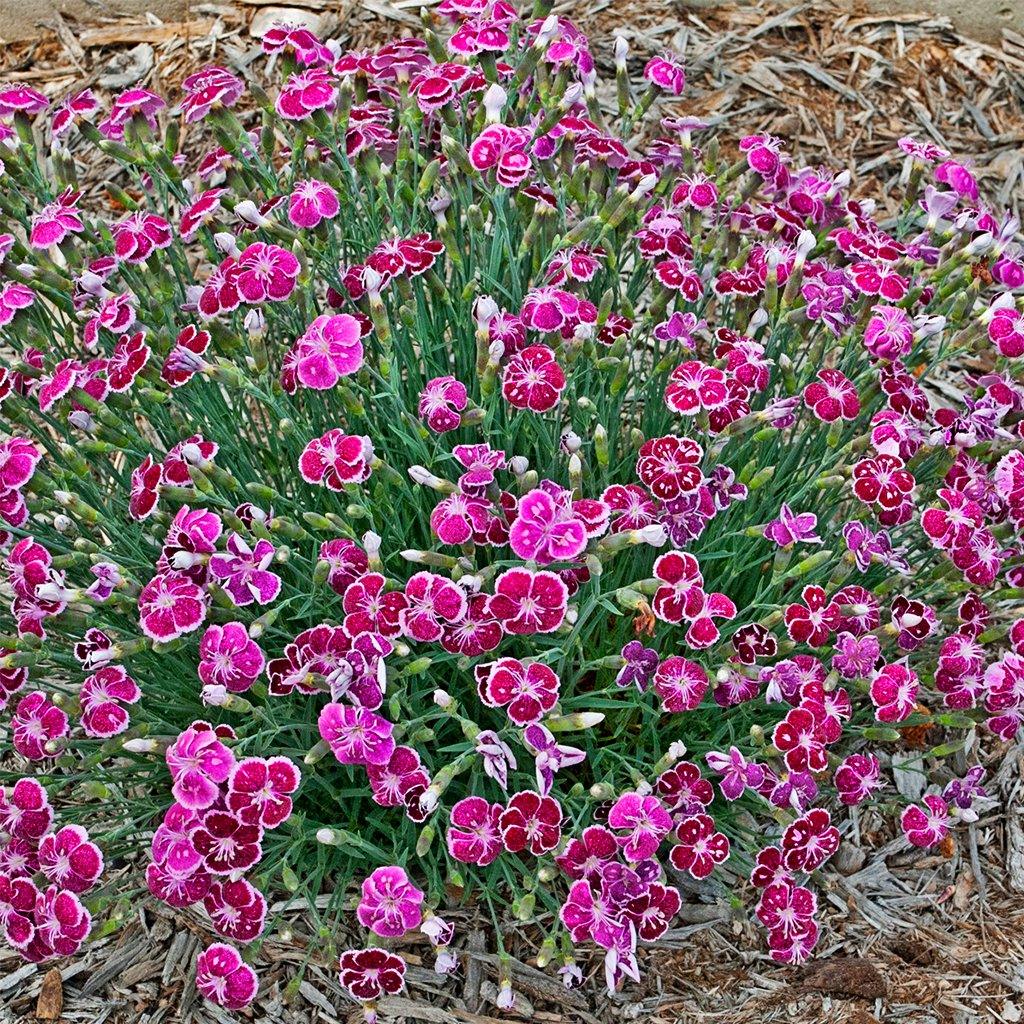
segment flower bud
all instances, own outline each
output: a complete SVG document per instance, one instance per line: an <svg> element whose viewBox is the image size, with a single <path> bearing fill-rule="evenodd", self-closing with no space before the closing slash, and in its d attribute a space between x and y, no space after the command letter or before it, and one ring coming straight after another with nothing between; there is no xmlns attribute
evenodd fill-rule
<svg viewBox="0 0 1024 1024"><path fill-rule="evenodd" d="M507 101L507 92L495 82L486 91L483 98L483 102L487 124L500 123L502 112Z"/></svg>

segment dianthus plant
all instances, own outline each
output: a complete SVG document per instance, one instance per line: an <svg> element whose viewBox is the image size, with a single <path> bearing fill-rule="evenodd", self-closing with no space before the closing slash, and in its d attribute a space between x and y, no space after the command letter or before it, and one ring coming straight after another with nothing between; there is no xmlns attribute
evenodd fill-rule
<svg viewBox="0 0 1024 1024"><path fill-rule="evenodd" d="M698 882L724 893L742 882L775 960L801 962L819 937L813 875L865 812L900 827L909 845L950 848L985 796L979 748L1014 740L1024 716L1024 623L1019 619L1024 511L1022 261L1012 218L984 205L970 170L930 143L904 138L904 193L884 216L848 171L801 165L769 134L722 140L686 111L681 58L655 57L632 84L622 41L607 91L581 31L540 7L522 18L505 0L443 0L419 37L353 53L295 27L275 26L261 42L280 80L270 92L218 66L188 76L174 105L138 87L104 101L86 90L56 103L21 84L0 90L0 339L2 567L7 609L0 644L0 698L8 746L0 808L0 918L7 940L35 962L67 955L126 919L139 895L206 912L212 939L195 966L202 994L235 1009L258 992L261 938L282 925L267 907L290 893L315 954L335 957L342 987L367 1010L404 987L403 935L425 933L442 974L460 969L462 938L444 914L471 907L494 923L499 1006L515 1002L504 938L513 919L570 986L583 979L575 957L598 948L609 988L629 984ZM893 755L922 774L922 798L907 806L890 778ZM110 184L84 190L77 177L97 149Z"/></svg>

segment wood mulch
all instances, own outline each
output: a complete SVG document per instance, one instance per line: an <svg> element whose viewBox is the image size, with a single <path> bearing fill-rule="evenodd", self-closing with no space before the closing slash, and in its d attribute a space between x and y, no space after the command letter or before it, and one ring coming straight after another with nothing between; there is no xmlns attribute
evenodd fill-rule
<svg viewBox="0 0 1024 1024"><path fill-rule="evenodd" d="M518 1009L508 1014L495 1008L496 963L471 911L454 914L467 948L461 973L444 983L433 974L426 946L402 947L410 964L408 993L381 1006L381 1023L413 1021L489 1024L526 1018L553 1024L787 1021L791 1024L967 1024L1024 1019L1024 807L1020 747L990 752L992 807L947 856L922 856L868 815L816 884L823 907L822 936L814 962L798 970L769 962L748 892L740 904L723 885L689 888L679 927L643 954L646 981L613 998L564 991L557 981L529 966L537 938L525 931L514 936ZM574 0L555 7L587 31L604 72L615 33L627 37L636 64L666 47L686 53L689 85L684 99L664 111L696 113L713 121L724 139L765 130L792 140L797 160L853 170L859 188L884 202L897 194L902 160L894 142L907 132L931 139L972 164L989 199L1020 212L1024 199L1024 37L1005 29L999 48L959 36L946 19L920 15L868 15L842 2L720 4L653 0ZM252 1010L233 1016L198 998L193 984L194 957L209 935L202 918L141 901L120 929L90 944L87 953L53 969L24 964L14 952L0 946L0 1024L56 1019L73 1024L207 1024L241 1020L270 1024L357 1024L361 1011L341 995L331 964L314 947L301 914L286 914L260 951L261 991ZM257 37L282 9L246 0L242 4L195 3L184 21L165 24L153 17L76 26L56 14L48 32L34 42L7 46L0 54L0 81L28 83L56 98L86 84L106 94L137 84L174 97L181 78L204 63L221 62L257 80L262 73ZM368 46L417 28L423 0L302 0L286 10L344 46ZM602 990L597 959L580 964L592 977L587 992Z"/></svg>

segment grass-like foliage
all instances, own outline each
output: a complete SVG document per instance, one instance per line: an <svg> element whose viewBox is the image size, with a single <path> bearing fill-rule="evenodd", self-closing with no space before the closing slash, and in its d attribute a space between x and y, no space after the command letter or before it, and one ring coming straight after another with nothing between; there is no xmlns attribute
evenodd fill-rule
<svg viewBox="0 0 1024 1024"><path fill-rule="evenodd" d="M442 0L421 36L349 53L300 29L275 27L262 42L280 80L274 96L222 67L189 76L176 106L141 88L102 102L87 90L54 104L25 85L0 89L0 402L0 561L6 608L0 623L0 702L7 739L0 795L0 918L7 940L36 962L66 955L127 919L140 895L205 909L216 941L198 958L196 983L209 999L238 1010L257 993L261 938L280 925L267 905L290 894L307 905L311 946L340 956L341 985L367 1008L403 987L402 935L419 929L431 939L440 973L459 970L461 938L443 915L468 903L493 922L496 951L515 920L570 986L583 980L573 952L597 944L610 988L639 977L645 945L666 933L692 880L750 895L774 959L801 962L818 939L813 876L862 813L899 822L910 844L947 847L984 794L978 747L1013 740L1024 712L1024 622L1019 620L1024 509L1022 263L1013 220L984 206L971 171L932 144L905 138L905 194L892 217L859 194L855 173L798 165L777 137L729 138L686 116L682 60L656 57L632 83L625 45L615 47L615 83L600 84L585 36L541 8L522 18L503 0ZM892 783L892 756L922 775L923 798L908 805ZM81 157L98 148L107 160L108 182L81 191ZM365 948L340 949L340 924L367 929ZM514 1004L509 970L502 968L497 1004Z"/></svg>

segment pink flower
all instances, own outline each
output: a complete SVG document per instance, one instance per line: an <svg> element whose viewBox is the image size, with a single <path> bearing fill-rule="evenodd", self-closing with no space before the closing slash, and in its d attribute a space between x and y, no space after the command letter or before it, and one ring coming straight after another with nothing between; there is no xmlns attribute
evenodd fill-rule
<svg viewBox="0 0 1024 1024"><path fill-rule="evenodd" d="M817 373L818 380L810 384L804 389L803 396L805 404L819 420L830 423L840 419L847 420L855 420L860 411L860 401L854 384L841 371L826 368Z"/></svg>
<svg viewBox="0 0 1024 1024"><path fill-rule="evenodd" d="M1024 355L1024 313L1013 307L997 309L988 325L987 331L990 339L996 346L1001 355L1010 358L1015 358Z"/></svg>
<svg viewBox="0 0 1024 1024"><path fill-rule="evenodd" d="M328 703L320 712L318 723L319 732L323 740L327 742L338 761L343 764L380 765L387 763L395 748L392 723L370 711L336 703Z"/></svg>
<svg viewBox="0 0 1024 1024"><path fill-rule="evenodd" d="M151 579L140 592L138 601L141 630L147 637L160 643L165 643L198 629L206 618L206 598L202 590L184 574L171 571L159 574Z"/></svg>
<svg viewBox="0 0 1024 1024"><path fill-rule="evenodd" d="M554 352L545 345L532 345L513 355L505 367L502 383L502 395L513 407L538 412L544 412L554 408L566 383L565 373L556 361Z"/></svg>
<svg viewBox="0 0 1024 1024"><path fill-rule="evenodd" d="M368 567L368 559L364 550L353 540L346 538L337 538L321 543L319 558L328 564L328 584L338 595L344 595L348 586L366 572Z"/></svg>
<svg viewBox="0 0 1024 1024"><path fill-rule="evenodd" d="M845 806L853 806L866 800L873 791L881 786L879 760L873 754L850 754L836 769L833 778L840 800Z"/></svg>
<svg viewBox="0 0 1024 1024"><path fill-rule="evenodd" d="M314 439L307 444L299 460L299 470L304 480L311 484L320 484L333 491L342 491L346 484L363 482L370 477L370 463L373 457L373 446L368 436L348 435L338 428L334 428L320 437Z"/></svg>
<svg viewBox="0 0 1024 1024"><path fill-rule="evenodd" d="M618 836L618 842L627 861L635 863L653 857L659 845L672 829L672 818L657 796L629 792L620 796L609 811L608 822L610 828L621 831L625 830L627 834Z"/></svg>
<svg viewBox="0 0 1024 1024"><path fill-rule="evenodd" d="M670 861L677 870L688 873L695 879L702 879L710 875L716 865L723 863L729 858L730 846L728 838L721 832L717 831L712 816L705 814L697 814L681 821L674 832L677 843L670 852Z"/></svg>
<svg viewBox="0 0 1024 1024"><path fill-rule="evenodd" d="M49 107L50 101L44 94L28 86L20 86L12 85L0 89L0 114L9 117L20 114L31 118Z"/></svg>
<svg viewBox="0 0 1024 1024"><path fill-rule="evenodd" d="M336 386L341 378L355 374L363 364L364 351L361 339L361 332L358 320L347 314L323 315L316 318L297 341L293 350L296 380L301 386L317 390L328 390Z"/></svg>
<svg viewBox="0 0 1024 1024"><path fill-rule="evenodd" d="M328 72L321 68L314 67L291 75L284 83L275 103L275 108L280 116L288 120L300 120L306 118L315 111L332 108L336 104L337 88L334 80Z"/></svg>
<svg viewBox="0 0 1024 1024"><path fill-rule="evenodd" d="M800 886L794 886L783 883L776 883L765 888L762 892L756 912L757 919L772 932L781 932L787 936L798 934L813 917L817 909L817 899L810 889Z"/></svg>
<svg viewBox="0 0 1024 1024"><path fill-rule="evenodd" d="M405 586L406 607L401 610L399 618L402 629L406 636L423 643L435 642L441 638L445 623L456 623L463 618L467 610L467 595L460 585L442 576L428 572L418 572L411 577Z"/></svg>
<svg viewBox="0 0 1024 1024"><path fill-rule="evenodd" d="M506 707L510 721L517 726L524 726L538 721L555 706L559 692L559 678L551 668L537 661L527 665L513 658L501 658L490 666L481 689L481 698L490 707Z"/></svg>
<svg viewBox="0 0 1024 1024"><path fill-rule="evenodd" d="M230 108L236 103L244 91L244 82L223 68L216 66L209 66L187 76L182 83L182 88L186 95L180 104L186 123L193 123L205 117L215 108Z"/></svg>
<svg viewBox="0 0 1024 1024"><path fill-rule="evenodd" d="M248 943L259 937L263 930L267 911L267 902L261 892L245 879L236 880L217 878L212 882L209 891L203 899L204 907L217 934L224 938L241 943Z"/></svg>
<svg viewBox="0 0 1024 1024"><path fill-rule="evenodd" d="M662 710L667 713L674 714L692 710L699 706L707 690L709 682L706 672L700 665L681 656L673 655L661 661L654 676L654 689L661 701Z"/></svg>
<svg viewBox="0 0 1024 1024"><path fill-rule="evenodd" d="M289 219L296 227L310 229L314 228L324 220L330 220L337 216L340 210L339 198L334 188L322 181L315 179L308 179L295 183L289 199Z"/></svg>
<svg viewBox="0 0 1024 1024"><path fill-rule="evenodd" d="M361 899L357 909L357 915L361 924L381 937L398 937L418 927L422 919L422 907L424 893L410 882L402 868L397 866L386 866L375 869L363 882Z"/></svg>
<svg viewBox="0 0 1024 1024"><path fill-rule="evenodd" d="M59 245L70 235L84 232L84 224L78 211L74 208L81 194L68 188L55 201L44 206L32 219L29 240L30 245L34 248L45 250L54 245Z"/></svg>
<svg viewBox="0 0 1024 1024"><path fill-rule="evenodd" d="M54 138L60 138L66 135L78 118L90 118L100 110L100 102L90 88L67 97L58 104L54 111L51 123L51 130Z"/></svg>
<svg viewBox="0 0 1024 1024"><path fill-rule="evenodd" d="M244 822L259 825L267 829L276 828L290 817L293 804L292 795L298 788L301 778L299 770L291 760L282 756L274 756L267 759L251 757L236 763L228 779L227 807Z"/></svg>
<svg viewBox="0 0 1024 1024"><path fill-rule="evenodd" d="M63 710L49 701L42 691L32 691L21 698L11 719L10 727L13 747L22 756L34 761L56 756L60 752L61 742L69 733L68 716Z"/></svg>
<svg viewBox="0 0 1024 1024"><path fill-rule="evenodd" d="M884 665L871 680L870 697L876 709L875 716L878 721L893 723L903 721L914 711L919 684L918 676L904 664L897 663Z"/></svg>
<svg viewBox="0 0 1024 1024"><path fill-rule="evenodd" d="M0 441L0 490L9 489L20 489L31 480L37 466L41 460L42 454L33 443L24 438L13 436Z"/></svg>
<svg viewBox="0 0 1024 1024"><path fill-rule="evenodd" d="M27 877L12 877L7 873L0 875L0 926L6 939L15 949L24 950L35 936L34 910L40 895L34 883Z"/></svg>
<svg viewBox="0 0 1024 1024"><path fill-rule="evenodd" d="M141 697L141 691L135 680L119 665L105 666L85 679L79 693L79 703L82 711L81 724L87 735L97 738L108 738L121 733L128 727L130 720L128 711L123 705L137 703Z"/></svg>
<svg viewBox="0 0 1024 1024"><path fill-rule="evenodd" d="M22 952L26 959L38 963L61 957L71 956L78 951L91 930L91 917L75 893L51 885L38 896L34 911L34 934Z"/></svg>
<svg viewBox="0 0 1024 1024"><path fill-rule="evenodd" d="M825 590L818 586L806 586L802 592L803 605L794 603L787 606L784 613L784 618L790 638L796 643L805 643L812 647L822 647L840 626L841 620L840 606L833 601L828 601Z"/></svg>
<svg viewBox="0 0 1024 1024"><path fill-rule="evenodd" d="M54 816L53 808L49 804L46 790L33 778L21 778L8 790L0 786L0 829L15 838L29 841L34 848L53 823Z"/></svg>
<svg viewBox="0 0 1024 1024"><path fill-rule="evenodd" d="M494 167L498 184L507 188L514 188L520 185L530 173L531 165L527 149L530 139L529 129L508 127L498 124L487 125L469 146L469 158L474 168L482 173Z"/></svg>
<svg viewBox="0 0 1024 1024"><path fill-rule="evenodd" d="M691 439L669 435L647 441L641 446L636 466L637 475L658 499L668 500L696 490L705 478L699 466L704 454L700 445Z"/></svg>
<svg viewBox="0 0 1024 1024"><path fill-rule="evenodd" d="M155 214L141 210L130 214L111 228L117 259L134 265L143 264L153 252L169 247L173 240L173 232L169 223Z"/></svg>
<svg viewBox="0 0 1024 1024"><path fill-rule="evenodd" d="M490 517L490 504L485 499L470 497L460 492L456 492L441 500L431 513L430 522L432 529L442 543L453 545L462 545L486 533Z"/></svg>
<svg viewBox="0 0 1024 1024"><path fill-rule="evenodd" d="M728 397L725 372L717 367L694 360L680 364L673 370L665 390L665 403L671 411L688 416L696 415L699 411L719 408L726 404Z"/></svg>
<svg viewBox="0 0 1024 1024"><path fill-rule="evenodd" d="M405 988L406 965L400 956L377 947L365 949L347 950L340 955L339 965L341 986L356 999L368 1003L373 1003L386 995L396 995Z"/></svg>
<svg viewBox="0 0 1024 1024"><path fill-rule="evenodd" d="M522 568L513 568L499 575L495 582L494 594L490 601L489 610L508 634L519 635L554 632L562 623L567 610L568 588L557 574L544 570L534 573Z"/></svg>
<svg viewBox="0 0 1024 1024"><path fill-rule="evenodd" d="M233 875L247 869L259 861L262 855L261 841L264 832L258 822L245 822L238 815L211 808L204 813L198 826L191 831L190 838L196 850L202 858L204 868L213 875Z"/></svg>
<svg viewBox="0 0 1024 1024"><path fill-rule="evenodd" d="M816 772L824 771L828 763L821 723L815 717L809 709L798 707L790 710L782 721L775 726L772 735L773 745L784 755L787 766L793 772L807 771Z"/></svg>
<svg viewBox="0 0 1024 1024"><path fill-rule="evenodd" d="M654 942L664 936L681 906L681 898L679 892L675 887L653 882L646 893L629 902L626 907L626 914L636 927L637 938L644 942Z"/></svg>
<svg viewBox="0 0 1024 1024"><path fill-rule="evenodd" d="M494 861L503 848L500 821L504 808L499 804L490 804L481 797L472 796L462 799L452 807L446 841L449 854L457 861L483 867Z"/></svg>
<svg viewBox="0 0 1024 1024"><path fill-rule="evenodd" d="M418 415L434 433L442 433L457 429L461 423L460 413L465 410L468 400L467 388L453 376L436 377L427 382L419 396Z"/></svg>
<svg viewBox="0 0 1024 1024"><path fill-rule="evenodd" d="M769 523L765 529L765 537L773 541L782 548L801 542L806 543L823 543L815 532L818 517L813 513L794 513L786 502L781 505L778 518Z"/></svg>
<svg viewBox="0 0 1024 1024"><path fill-rule="evenodd" d="M200 811L212 806L220 796L220 784L227 780L234 765L234 757L214 730L204 723L197 722L182 732L166 751L165 759L173 780L172 794L181 806L187 810Z"/></svg>
<svg viewBox="0 0 1024 1024"><path fill-rule="evenodd" d="M513 795L500 818L501 840L507 852L517 853L527 849L536 857L555 849L561 838L562 811L559 803L551 796L543 797L538 792L526 790Z"/></svg>
<svg viewBox="0 0 1024 1024"><path fill-rule="evenodd" d="M553 561L570 561L582 552L587 542L587 530L583 521L574 516L570 501L556 499L548 490L537 488L520 497L517 516L509 531L509 542L516 555L525 560L533 560L543 564Z"/></svg>
<svg viewBox="0 0 1024 1024"><path fill-rule="evenodd" d="M255 997L258 987L258 981L254 969L244 962L236 949L223 943L213 943L198 955L196 961L196 986L200 993L211 1002L230 1010L241 1010L250 1004Z"/></svg>
<svg viewBox="0 0 1024 1024"><path fill-rule="evenodd" d="M413 748L405 746L396 746L386 764L376 765L368 765L366 769L374 801L382 806L391 807L401 806L407 793L415 787L426 788L429 783L428 775L423 767L418 753Z"/></svg>
<svg viewBox="0 0 1024 1024"><path fill-rule="evenodd" d="M931 847L940 844L949 833L949 808L945 801L937 795L927 795L922 800L923 806L913 804L905 808L901 816L900 823L905 836L912 845L920 847Z"/></svg>
<svg viewBox="0 0 1024 1024"><path fill-rule="evenodd" d="M747 787L756 788L761 785L764 779L764 770L761 765L748 761L736 746L730 746L728 754L710 750L706 755L706 761L710 769L722 775L719 787L724 798L730 802L739 798Z"/></svg>
<svg viewBox="0 0 1024 1024"><path fill-rule="evenodd" d="M88 830L78 825L67 825L44 836L39 847L39 867L51 883L75 893L84 893L96 883L103 871L104 865L102 853L94 843L90 842Z"/></svg>
<svg viewBox="0 0 1024 1024"><path fill-rule="evenodd" d="M408 605L408 600L401 590L385 591L387 579L379 573L366 573L350 584L344 592L343 608L346 613L343 626L347 634L353 637L363 632L378 633L390 639L401 634L400 614Z"/></svg>
<svg viewBox="0 0 1024 1024"><path fill-rule="evenodd" d="M237 280L238 291L243 300L252 305L266 301L274 302L286 300L294 289L300 268L298 258L288 250L269 243L255 242L246 247L238 257L237 262L238 275Z"/></svg>
<svg viewBox="0 0 1024 1024"><path fill-rule="evenodd" d="M665 54L664 56L652 58L646 65L643 72L644 79L673 96L680 96L685 89L686 80L684 67L680 59L673 54Z"/></svg>
<svg viewBox="0 0 1024 1024"><path fill-rule="evenodd" d="M274 560L275 548L269 541L261 538L252 547L237 533L232 533L227 539L227 554L214 554L209 560L209 569L211 576L220 581L223 588L237 607L245 607L255 602L261 605L269 604L278 596L282 583L281 577L267 569Z"/></svg>
<svg viewBox="0 0 1024 1024"><path fill-rule="evenodd" d="M257 643L249 637L245 627L240 622L230 622L223 625L212 625L205 631L199 647L200 662L198 669L199 676L204 684L223 686L231 692L240 693L249 689L264 670L265 656Z"/></svg>
<svg viewBox="0 0 1024 1024"><path fill-rule="evenodd" d="M35 293L28 287L17 282L10 282L0 288L0 326L4 326L12 321L17 311L31 306L35 299Z"/></svg>
<svg viewBox="0 0 1024 1024"><path fill-rule="evenodd" d="M889 511L897 509L912 492L915 485L914 477L905 469L903 459L893 455L880 454L872 458L863 459L855 464L853 470L853 489L858 498L866 504L877 503L882 510Z"/></svg>
<svg viewBox="0 0 1024 1024"><path fill-rule="evenodd" d="M785 865L791 871L811 872L828 860L838 848L840 841L840 833L832 824L829 812L821 808L813 808L784 829L781 843Z"/></svg>

